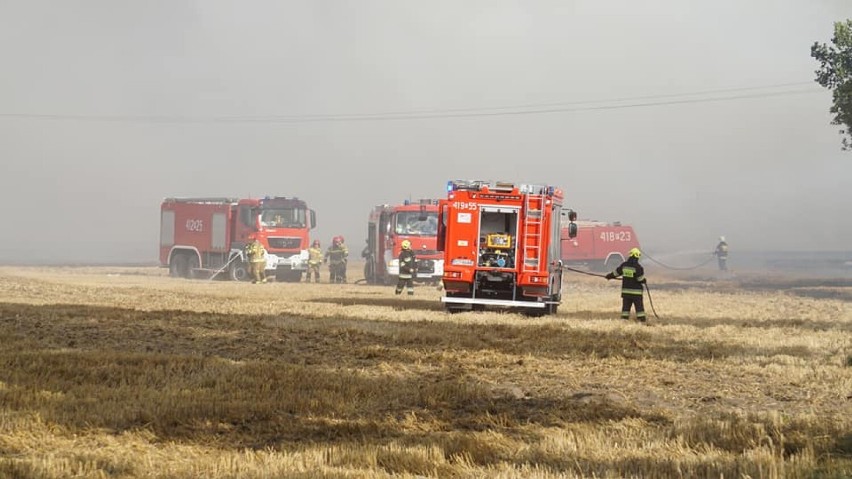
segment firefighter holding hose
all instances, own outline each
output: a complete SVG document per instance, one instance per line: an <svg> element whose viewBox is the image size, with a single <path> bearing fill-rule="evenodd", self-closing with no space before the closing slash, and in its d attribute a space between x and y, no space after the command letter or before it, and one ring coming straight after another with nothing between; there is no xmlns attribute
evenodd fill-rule
<svg viewBox="0 0 852 479"><path fill-rule="evenodd" d="M399 263L399 267L398 282L394 293L397 295L402 294L403 288L407 288L407 294L410 296L414 294L413 280L416 273L416 256L411 247L411 242L408 240L403 240L401 244L401 251L398 259Z"/></svg>
<svg viewBox="0 0 852 479"><path fill-rule="evenodd" d="M631 307L635 307L637 321L646 322L646 315L643 302L643 286L646 282L644 275L644 269L638 261L641 256L641 252L637 247L630 250L628 259L621 264L616 269L605 276L607 280L622 277L622 288L621 293L622 301L621 320L629 320Z"/></svg>

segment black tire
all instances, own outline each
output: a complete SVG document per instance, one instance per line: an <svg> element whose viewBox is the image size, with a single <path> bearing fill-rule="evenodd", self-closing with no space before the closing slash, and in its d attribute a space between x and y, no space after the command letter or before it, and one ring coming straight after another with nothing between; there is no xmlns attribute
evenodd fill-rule
<svg viewBox="0 0 852 479"><path fill-rule="evenodd" d="M246 263L240 260L234 260L230 267L229 272L229 278L234 281L250 281L250 273L248 267Z"/></svg>
<svg viewBox="0 0 852 479"><path fill-rule="evenodd" d="M547 307L543 308L523 308L523 315L528 317L539 318L545 316L547 313Z"/></svg>
<svg viewBox="0 0 852 479"><path fill-rule="evenodd" d="M174 277L189 278L190 274L189 262L190 256L184 253L175 253L170 262L170 276Z"/></svg>
<svg viewBox="0 0 852 479"><path fill-rule="evenodd" d="M200 266L198 256L191 254L188 255L187 274L187 278L195 278L196 273Z"/></svg>

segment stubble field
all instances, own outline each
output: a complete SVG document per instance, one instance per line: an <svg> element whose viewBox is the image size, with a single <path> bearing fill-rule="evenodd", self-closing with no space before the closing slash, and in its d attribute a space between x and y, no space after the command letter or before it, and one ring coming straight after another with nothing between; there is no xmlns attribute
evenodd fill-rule
<svg viewBox="0 0 852 479"><path fill-rule="evenodd" d="M174 279L158 268L6 268L0 268L0 478L264 478L487 477L491 478L658 477L842 478L852 474L852 281L749 276L730 278L648 275L659 320L652 317L649 325L618 321L618 283L575 274L566 276L563 304L555 317L535 318L500 312L445 314L435 288L418 287L414 298L394 297L391 287L315 284L252 284Z"/></svg>

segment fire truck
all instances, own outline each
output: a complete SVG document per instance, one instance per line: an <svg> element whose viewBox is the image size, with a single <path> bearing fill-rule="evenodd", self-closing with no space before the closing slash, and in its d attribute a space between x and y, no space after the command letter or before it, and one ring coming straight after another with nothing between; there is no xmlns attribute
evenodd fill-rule
<svg viewBox="0 0 852 479"><path fill-rule="evenodd" d="M443 254L437 251L438 213L438 200L430 199L423 199L417 202L406 201L399 205L380 205L373 208L369 216L367 242L362 254L365 259L364 276L367 282L373 284L392 284L397 282L399 271L398 257L401 251L401 245L404 240L409 240L416 256L417 266L415 281L422 282L436 283L441 280L443 273Z"/></svg>
<svg viewBox="0 0 852 479"><path fill-rule="evenodd" d="M632 227L618 222L607 222L591 220L578 220L576 237L571 238L567 226L562 229L562 260L565 265L584 265L594 270L601 271L610 271L614 269L626 259L631 248L639 248L638 239Z"/></svg>
<svg viewBox="0 0 852 479"><path fill-rule="evenodd" d="M168 267L171 276L189 278L204 274L208 277L228 278L239 281L249 279L247 259L244 250L251 236L256 236L267 250L267 274L281 281L299 281L303 271L307 270L309 231L316 226L315 211L308 209L304 200L284 197L268 197L261 199L211 198L167 198L161 203L160 265Z"/></svg>
<svg viewBox="0 0 852 479"><path fill-rule="evenodd" d="M576 213L571 210L563 210L563 192L554 186L497 182L454 180L447 184L447 199L440 202L439 218L438 249L444 252L443 284L445 292L442 301L449 312L468 310L482 310L487 307L508 308L520 308L524 313L535 316L556 313L562 297L561 228L563 214L567 215L569 234L576 232Z"/></svg>

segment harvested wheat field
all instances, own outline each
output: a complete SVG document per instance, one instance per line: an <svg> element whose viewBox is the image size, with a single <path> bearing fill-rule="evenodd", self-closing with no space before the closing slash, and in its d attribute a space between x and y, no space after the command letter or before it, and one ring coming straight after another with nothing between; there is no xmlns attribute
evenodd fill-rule
<svg viewBox="0 0 852 479"><path fill-rule="evenodd" d="M835 478L852 477L852 281L749 276L729 279L649 275L658 319L646 325L618 321L618 283L575 274L566 276L564 301L557 316L534 318L499 312L445 314L435 288L419 287L414 298L394 297L391 287L314 284L252 284L174 279L158 268L7 268L0 269L0 477L23 478L361 478L402 477L572 478L577 477Z"/></svg>

